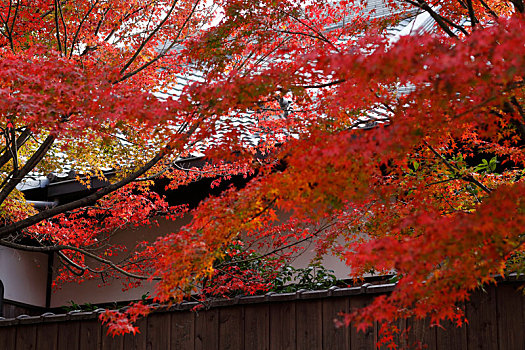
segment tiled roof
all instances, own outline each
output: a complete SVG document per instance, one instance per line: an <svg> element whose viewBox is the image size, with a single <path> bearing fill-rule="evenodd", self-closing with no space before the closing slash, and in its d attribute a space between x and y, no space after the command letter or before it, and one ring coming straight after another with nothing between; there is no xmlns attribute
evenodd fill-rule
<svg viewBox="0 0 525 350"><path fill-rule="evenodd" d="M231 116L227 116L217 123L217 131L214 136L198 144L197 148L191 155L202 157L208 147L219 144L225 140L224 135L235 129L239 136L241 146L247 148L255 148L268 139L275 135L268 134L268 130L261 124L256 112L250 111L244 111ZM433 25L433 20L426 13L407 17L394 26L388 29L388 33L394 42L401 35L408 35L420 28L424 30L430 30ZM165 99L169 97L176 98L180 97L185 87L191 84L204 82L203 73L195 69L190 71L185 75L178 75L176 82L168 91L155 93L158 98ZM18 187L21 191L38 188L43 188L54 182L63 182L72 178L67 172L47 178L42 176L23 181ZM372 127L376 124L373 120L383 119L390 113L381 106L375 106L364 114L360 119L371 122L362 124L358 128L367 129ZM386 16L390 13L383 0L369 0L367 10L375 9L374 17ZM406 93L410 91L410 87L399 87L399 93ZM340 21L328 30L334 29L344 24ZM341 42L349 39L342 38ZM284 132L280 136L286 136Z"/></svg>
<svg viewBox="0 0 525 350"><path fill-rule="evenodd" d="M229 122L218 122L216 135L200 143L197 148L199 152L204 152L210 146L220 144L224 139L223 135L230 133L234 127L240 136L241 146L248 148L254 148L258 146L269 136L264 128L260 125L256 112L244 111L232 116L228 116L222 119ZM177 82L170 90L155 94L160 98L177 97L181 96L183 89L188 85L195 83L200 83L204 81L203 74L196 70L192 70L186 75L177 77ZM410 16L400 21L397 25L386 30L394 42L401 35L406 35L412 32L406 28L414 27L415 20L419 21L417 16ZM384 0L373 0L368 2L367 11L375 10L373 17L378 18L390 14L389 8L385 5ZM368 112L368 115L374 119L383 118L388 112L383 108L379 106ZM344 22L339 22L327 29L332 30L344 25ZM339 44L348 40L348 38L341 38ZM369 128L370 124L359 127Z"/></svg>

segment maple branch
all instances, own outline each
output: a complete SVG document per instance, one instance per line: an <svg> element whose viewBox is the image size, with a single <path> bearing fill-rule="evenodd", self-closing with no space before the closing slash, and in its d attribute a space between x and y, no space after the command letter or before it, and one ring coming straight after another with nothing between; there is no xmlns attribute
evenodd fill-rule
<svg viewBox="0 0 525 350"><path fill-rule="evenodd" d="M135 70L125 75L116 82L120 82L127 79L143 70L159 60L167 55L177 43L183 30L186 26L191 18L193 16L200 1L201 0L197 0L194 5L189 15L187 16L176 37L170 45L166 48L161 53L151 60L147 62Z"/></svg>
<svg viewBox="0 0 525 350"><path fill-rule="evenodd" d="M1 18L3 22L5 27L6 37L8 38L12 52L14 50L13 31L16 18L16 14L18 11L19 1L17 1L17 5L15 13L15 17L13 19L12 24L10 29L9 26L9 19L11 15L12 1L10 0L9 3L9 8L5 20L4 20L2 15Z"/></svg>
<svg viewBox="0 0 525 350"><path fill-rule="evenodd" d="M28 128L24 128L21 133L16 140L16 144L19 148L24 145L26 141L30 138L31 134L31 133ZM2 151L1 150L2 154L0 157L0 167L4 166L8 161L12 158L13 154L12 150L7 146ZM6 133L5 129L4 131L4 135Z"/></svg>
<svg viewBox="0 0 525 350"><path fill-rule="evenodd" d="M523 121L525 117L525 115L519 104L515 105L511 98L512 104L507 101L504 102L501 111L511 116L513 116L517 113L513 107L513 105L517 107L519 116L520 115ZM516 119L511 118L510 122L516 129L520 136L521 140L525 140L525 124ZM498 116L503 120L506 118L497 110L492 109L491 112L492 114Z"/></svg>
<svg viewBox="0 0 525 350"><path fill-rule="evenodd" d="M105 19L107 14L108 14L111 9L111 7L108 7L103 13L103 14L98 22L93 35L96 36L98 36L103 23Z"/></svg>
<svg viewBox="0 0 525 350"><path fill-rule="evenodd" d="M214 268L249 262L259 260L272 255L276 253L307 241L312 239L318 235L323 231L335 225L335 223L331 223L325 225L317 230L309 236L281 247L275 249L259 256L247 259L239 260L228 262L222 263L218 265Z"/></svg>
<svg viewBox="0 0 525 350"><path fill-rule="evenodd" d="M0 239L0 245L11 248L31 252L56 252L71 265L77 269L82 271L82 273L76 275L81 276L86 270L90 270L93 272L98 273L98 271L90 269L88 266L81 266L77 264L65 255L62 251L69 250L74 251L81 254L110 267L122 274L128 277L145 280L151 278L148 276L134 274L125 270L113 262L107 259L101 257L84 249L68 245L61 245L37 247L19 244L7 241L4 239ZM158 277L153 277L153 279L158 280Z"/></svg>
<svg viewBox="0 0 525 350"><path fill-rule="evenodd" d="M479 23L475 15L472 3L472 0L466 0L466 4L468 9L469 16L471 23L473 30L478 22Z"/></svg>
<svg viewBox="0 0 525 350"><path fill-rule="evenodd" d="M461 117L478 109L501 97L501 94L496 94L490 97L489 97L480 103L454 116L457 118ZM510 84L504 89L500 91L501 93L508 92L509 92L515 89L525 86L525 79L524 81L512 83Z"/></svg>
<svg viewBox="0 0 525 350"><path fill-rule="evenodd" d="M284 38L276 45L270 50L263 55L259 56L254 63L250 69L244 72L244 76L246 76L250 73L254 71L252 70L257 66L261 65L271 54L275 52L281 47L289 40L288 38ZM247 64L249 60L252 56L257 55L257 51L256 53L254 49L249 55L245 55L247 56L245 60L239 64L236 68L240 70L242 68L247 65Z"/></svg>
<svg viewBox="0 0 525 350"><path fill-rule="evenodd" d="M24 177L38 164L47 153L50 148L56 139L53 135L49 135L40 146L37 150L26 163L19 171L14 171L12 176L9 181L5 185L0 192L0 203L3 203L4 201L22 179Z"/></svg>
<svg viewBox="0 0 525 350"><path fill-rule="evenodd" d="M67 40L68 36L67 31L67 26L66 26L62 11L61 0L57 0L58 8L62 24L64 28L64 55L67 56Z"/></svg>
<svg viewBox="0 0 525 350"><path fill-rule="evenodd" d="M434 11L425 1L421 0L414 1L410 0L403 0L406 2L412 5L424 10L429 13L429 14L436 22L450 37L457 38L457 36L450 28L446 23L445 19Z"/></svg>
<svg viewBox="0 0 525 350"><path fill-rule="evenodd" d="M12 32L13 33L16 20L18 17L20 2L20 0L17 0L16 5L15 11L11 25L11 27L10 32L12 36ZM12 49L13 50L14 50L13 46ZM12 37L11 38L12 40Z"/></svg>
<svg viewBox="0 0 525 350"><path fill-rule="evenodd" d="M58 7L57 2L60 0L54 0L54 11L55 15L54 17L55 21L56 39L57 39L58 51L62 53L62 47L60 37L59 23L58 16Z"/></svg>
<svg viewBox="0 0 525 350"><path fill-rule="evenodd" d="M472 174L467 174L463 175L459 174L461 172L460 171L457 167L453 165L444 157L438 152L425 140L423 140L423 142L429 149L435 155L454 173L460 176L458 176L458 177L468 182L470 182L476 185L488 194L490 194L492 191L480 182L474 178Z"/></svg>
<svg viewBox="0 0 525 350"><path fill-rule="evenodd" d="M340 52L340 51L331 41L326 38L322 32L318 30L306 23L298 17L279 8L277 10L281 12L294 19L307 28L311 30L315 33L316 33L318 37L317 38L325 42L338 52Z"/></svg>
<svg viewBox="0 0 525 350"><path fill-rule="evenodd" d="M292 35L297 35L310 37L310 38L319 40L324 41L326 41L321 38L317 35L307 33L303 32L294 31L286 30L272 29L274 32Z"/></svg>
<svg viewBox="0 0 525 350"><path fill-rule="evenodd" d="M70 53L69 58L72 58L74 47L78 39L82 26L96 6L100 0L96 0L86 13L81 20L79 25L74 35L71 45Z"/></svg>
<svg viewBox="0 0 525 350"><path fill-rule="evenodd" d="M185 169L179 166L178 166L177 162L179 161L175 160L156 173L146 177L140 178L138 178L134 181L139 182L141 182L153 180L158 178L174 167L176 167L180 170L183 170L187 172L191 171L191 169ZM187 158L183 160L184 162L199 159L202 157L193 157L191 158Z"/></svg>
<svg viewBox="0 0 525 350"><path fill-rule="evenodd" d="M163 19L147 38L143 41L134 54L128 61L121 70L119 74L124 74L124 73L131 64L135 61L142 51L145 46L154 36L162 27L164 24L169 18L175 7L178 2L178 0L174 0L172 5L166 15Z"/></svg>
<svg viewBox="0 0 525 350"><path fill-rule="evenodd" d="M67 269L69 271L73 274L79 277L83 276L86 270L86 268L79 265L67 257L63 252L59 251L57 253L62 263ZM77 269L78 271L74 270L73 268Z"/></svg>
<svg viewBox="0 0 525 350"><path fill-rule="evenodd" d="M119 22L115 23L112 30L110 32L104 39L104 41L108 42L113 35L123 23L127 20L133 15L143 10L148 6L146 5L144 6L140 6L133 10L127 13L123 16L122 17ZM112 8L108 8L104 13L104 14L98 24L95 32L95 36L98 36L98 34L103 22L111 9Z"/></svg>
<svg viewBox="0 0 525 350"><path fill-rule="evenodd" d="M80 208L95 203L104 196L117 190L132 182L136 179L144 174L165 157L166 154L171 150L171 146L168 144L165 148L158 152L152 159L139 169L131 174L127 177L115 183L102 188L92 194L75 201L74 201L45 210L35 215L29 217L23 220L18 221L0 228L0 239L5 237L10 234L33 225L39 222L65 212ZM200 126L200 122L198 121L184 134L186 138L192 135L195 130Z"/></svg>
<svg viewBox="0 0 525 350"><path fill-rule="evenodd" d="M514 6L517 11L521 13L525 12L525 8L524 4L522 0L510 0L511 2Z"/></svg>
<svg viewBox="0 0 525 350"><path fill-rule="evenodd" d="M130 183L137 178L145 173L161 160L166 154L169 148L167 148L162 150L145 165L127 177L115 183L102 188L96 192L92 194L75 201L71 202L48 209L22 220L0 228L0 238L5 237L14 232L26 228L46 219L62 213L88 205L92 204L108 194Z"/></svg>
<svg viewBox="0 0 525 350"><path fill-rule="evenodd" d="M440 184L447 183L453 181L462 179L459 177L452 177L447 179L446 179L429 183L425 184L424 188L425 187L429 187ZM414 189L416 189L416 187L411 188Z"/></svg>
<svg viewBox="0 0 525 350"><path fill-rule="evenodd" d="M484 6L485 8L489 13L491 15L496 19L500 18L499 17L487 4L484 0L479 0L483 7Z"/></svg>
<svg viewBox="0 0 525 350"><path fill-rule="evenodd" d="M525 123L525 112L522 107L520 103L518 101L515 96L512 96L511 99L511 103L517 108L518 112L522 118L522 119Z"/></svg>
<svg viewBox="0 0 525 350"><path fill-rule="evenodd" d="M219 267L227 266L236 264L249 262L263 259L274 254L286 249L290 248L306 241L310 240L315 237L312 235L299 240L281 247L275 249L271 251L256 257L247 259L233 261L216 265Z"/></svg>
<svg viewBox="0 0 525 350"><path fill-rule="evenodd" d="M301 87L307 89L312 89L323 88L332 86L340 84L345 82L347 80L345 79L340 79L338 80L326 83L315 85L308 85L298 86L296 87Z"/></svg>
<svg viewBox="0 0 525 350"><path fill-rule="evenodd" d="M10 134L9 138L11 145L6 147L10 148L10 151L13 163L13 167L14 171L18 171L19 166L18 157L18 149L16 133L14 125L11 125L11 127L9 131L8 129L6 135L7 136L10 130ZM11 121L8 123L12 124L12 122Z"/></svg>

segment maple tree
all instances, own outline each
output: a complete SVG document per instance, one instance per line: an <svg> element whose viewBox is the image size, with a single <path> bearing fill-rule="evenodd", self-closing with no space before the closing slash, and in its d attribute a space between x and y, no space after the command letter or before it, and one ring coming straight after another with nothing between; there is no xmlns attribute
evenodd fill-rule
<svg viewBox="0 0 525 350"><path fill-rule="evenodd" d="M61 279L96 277L101 271L124 275L131 283L144 278L158 279L156 297L163 302L179 300L208 277L251 292L266 288L263 277L254 284L240 282L254 276L251 270L238 271L224 263L226 248L232 241L261 242L270 248L269 259L286 252L280 261L267 260L269 264L281 264L302 241L315 240L319 253L332 252L344 258L353 277L396 271L397 288L390 296L378 297L370 306L344 317L363 328L380 319L386 327L398 318L430 316L433 324L448 318L463 323L462 311L455 306L481 283L494 281L494 275L523 270L523 180L525 121L523 102L525 7L521 0L384 1L391 14L378 17L361 1L268 1L218 0L213 2L152 0L30 1L1 1L0 78L2 93L0 123L5 145L0 161L2 167L0 244L20 249L58 252L65 266ZM173 189L204 177L224 179L239 173L254 177L242 188L233 188L206 200L191 212L192 222L178 232L169 232L152 244L144 243L122 265L106 258L123 248L104 244L118 228L152 223L159 214L173 220L189 210L185 207L170 207L164 198L151 190L155 180L164 177ZM74 169L86 178L103 176L102 167L116 169L108 185L80 199L36 212L15 188L24 177L59 169ZM392 39L389 29L421 13L433 18L433 30ZM126 314L108 313L114 333L136 330L128 323L148 311L140 302ZM202 169L178 169L176 160L203 148L211 161ZM181 78L198 71L203 78L185 87L179 95L173 97L173 88ZM257 147L247 144L242 135L255 129L261 139ZM251 245L236 258L239 263L250 261ZM223 276L238 273L242 276L226 281ZM21 237L29 237L34 244L24 244ZM89 266L88 259L98 261L98 267ZM286 213L287 220L278 219L278 212Z"/></svg>

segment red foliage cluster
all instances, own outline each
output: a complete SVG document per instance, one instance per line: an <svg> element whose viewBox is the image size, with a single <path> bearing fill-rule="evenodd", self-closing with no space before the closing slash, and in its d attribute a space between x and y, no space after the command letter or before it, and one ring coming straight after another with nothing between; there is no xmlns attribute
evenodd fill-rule
<svg viewBox="0 0 525 350"><path fill-rule="evenodd" d="M0 2L0 93L0 127L6 146L0 155L1 245L36 251L57 251L67 267L59 279L69 280L76 274L84 278L114 271L126 275L128 287L143 277L158 280L156 299L169 302L181 299L206 280L205 292L214 295L265 290L267 275L244 265L259 242L269 249L264 266L274 269L306 241L315 240L319 253L338 253L348 264L353 277L395 271L399 280L395 292L346 317L363 327L378 319L386 324L399 318L430 316L435 324L446 318L461 321L463 316L455 306L482 282L494 281L494 274L523 270L523 180L525 132L524 86L525 68L525 6L522 0L450 1L385 1L383 12L360 1L272 1L220 0L204 3L190 1L19 1ZM219 181L238 174L254 177L243 189L232 189L206 200L191 212L191 224L142 245L129 258L117 263L111 256L124 248L110 244L115 230L154 223L153 216L179 217L187 208L170 208L165 199L151 191L152 181L165 176L171 190L206 177ZM15 189L25 176L72 167L100 177L102 167L113 167L116 173L106 186L79 199L37 212L27 204ZM109 311L104 317L116 334L134 330L127 322L147 313L147 307L137 303L126 316ZM211 161L204 168L180 169L178 160L204 148ZM413 30L423 15L432 20L426 31L393 38L389 29L408 22ZM226 250L231 242L241 239L246 247L234 258ZM180 90L180 83L197 70L201 76ZM259 148L245 141L246 133L259 138ZM223 265L227 259L238 259L242 264Z"/></svg>

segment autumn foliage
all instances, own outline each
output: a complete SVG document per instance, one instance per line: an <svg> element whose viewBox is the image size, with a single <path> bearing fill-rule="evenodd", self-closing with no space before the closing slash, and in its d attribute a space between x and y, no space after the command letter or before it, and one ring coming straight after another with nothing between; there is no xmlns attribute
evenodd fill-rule
<svg viewBox="0 0 525 350"><path fill-rule="evenodd" d="M123 276L129 288L142 279L158 279L156 297L161 302L179 301L207 281L215 281L213 295L227 295L224 285L253 293L266 288L264 276L223 264L232 241L243 240L237 261L248 261L256 241L268 249L267 262L274 271L305 241L315 241L320 254L331 252L346 260L351 277L395 272L398 280L395 292L344 318L365 327L377 319L387 326L398 318L430 316L433 324L444 320L465 321L458 305L481 283L494 281L494 275L523 271L525 210L523 177L525 136L524 87L525 65L525 7L522 1L471 0L447 1L404 0L380 2L387 15L363 1L207 1L130 0L38 1L0 1L0 125L5 144L2 155L0 244L26 251L56 251L65 265L59 280L94 278L104 272ZM107 244L115 231L137 225L151 225L159 215L173 221L190 210L186 206L170 207L163 196L151 191L156 180L166 179L171 190L206 177L215 179L214 184L238 174L251 177L245 187L231 189L206 200L190 213L193 221L178 232L168 232L153 243L142 242L120 265L107 257L129 248ZM75 169L79 181L104 176L103 169L115 169L108 185L79 199L37 212L15 188L26 177ZM134 330L128 321L147 313L147 305L135 304L126 315L107 313L115 334ZM209 159L204 168L182 169L174 162L202 150ZM196 71L203 76L175 94L174 87ZM257 135L258 145L247 143L246 134ZM422 18L428 18L424 31L415 24Z"/></svg>

